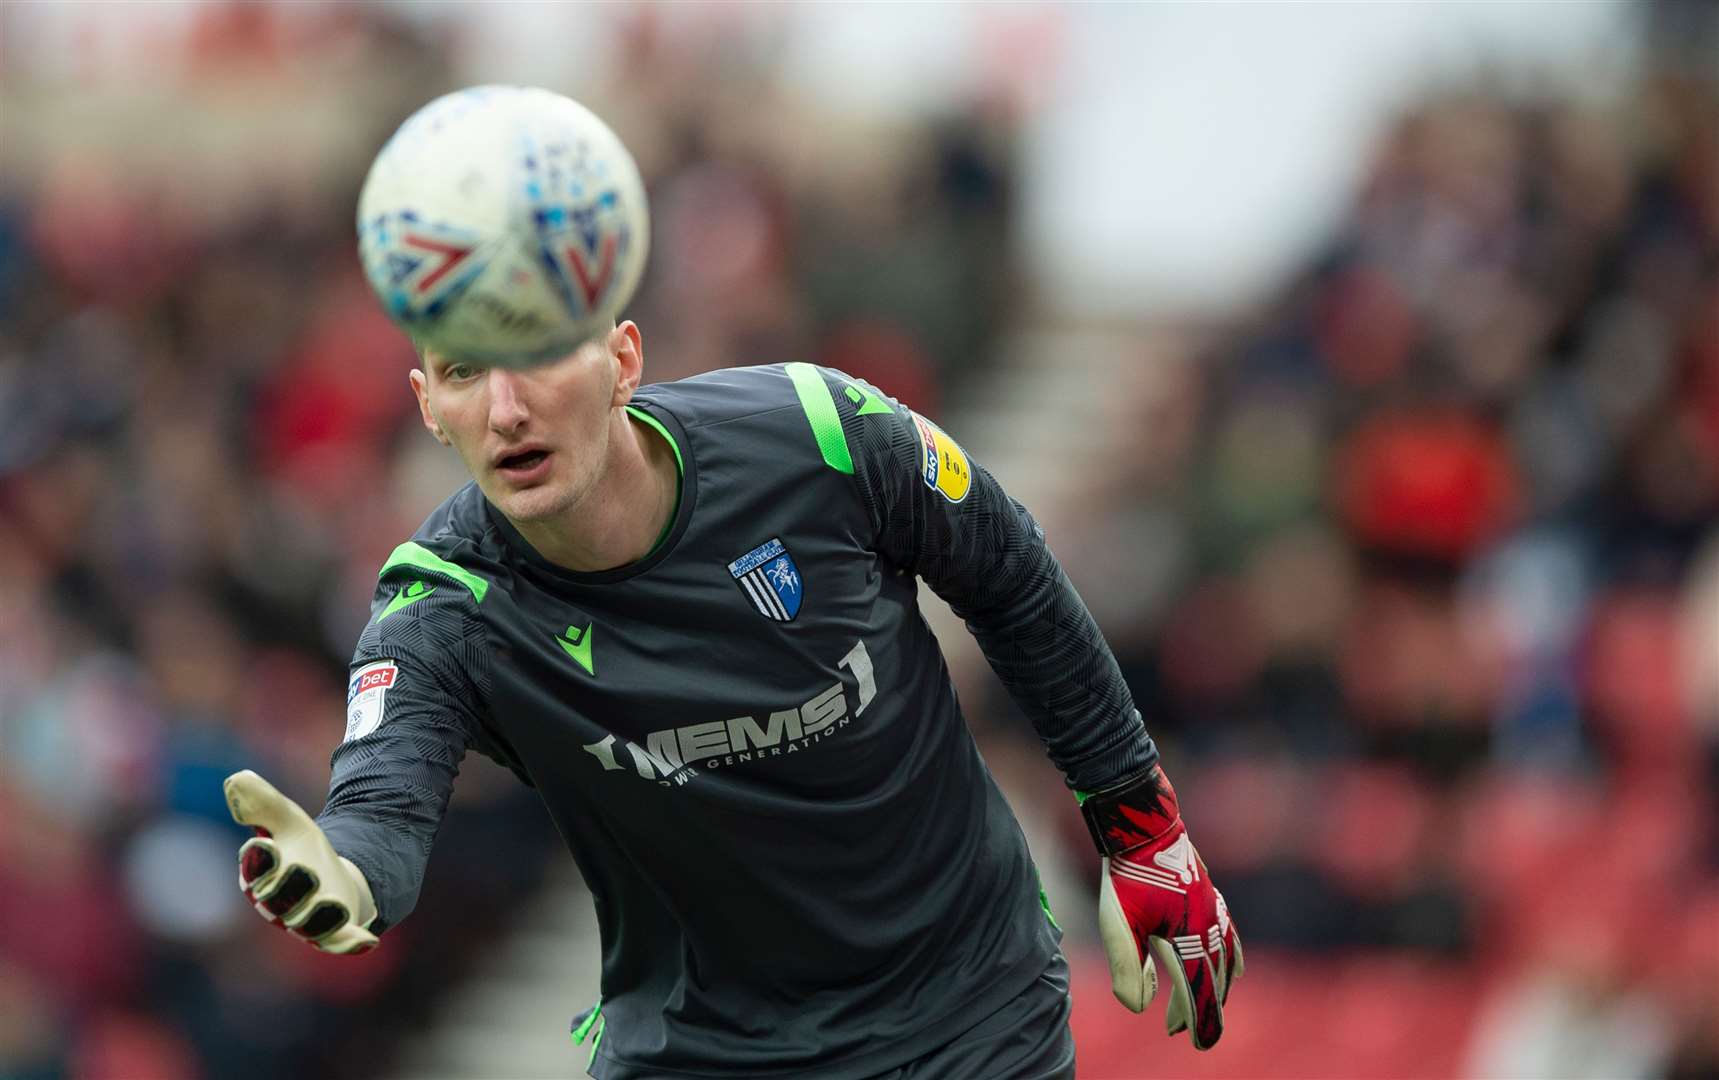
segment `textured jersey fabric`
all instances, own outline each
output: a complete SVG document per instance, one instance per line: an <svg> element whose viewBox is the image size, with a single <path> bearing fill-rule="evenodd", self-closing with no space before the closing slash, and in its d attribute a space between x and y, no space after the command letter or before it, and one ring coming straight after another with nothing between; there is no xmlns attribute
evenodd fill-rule
<svg viewBox="0 0 1719 1080"><path fill-rule="evenodd" d="M330 795L319 820L338 850L365 872L386 928L410 912L464 752L474 748L507 766L540 793L591 889L601 933L604 1034L591 1069L596 1076L872 1076L913 1060L993 1013L1040 976L1058 949L1023 836L966 730L940 651L916 604L916 574L959 611L1074 787L1092 791L1148 768L1156 756L1107 648L1031 517L934 427L865 384L808 364L726 370L640 389L633 403L673 442L682 465L681 500L668 536L643 561L605 573L572 573L543 560L471 484L443 504L385 566L354 659L348 737L334 753Z"/></svg>

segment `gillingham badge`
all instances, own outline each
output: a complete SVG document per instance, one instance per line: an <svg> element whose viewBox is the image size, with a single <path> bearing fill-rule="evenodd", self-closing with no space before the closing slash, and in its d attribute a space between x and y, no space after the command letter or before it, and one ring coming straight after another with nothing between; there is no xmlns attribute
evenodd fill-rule
<svg viewBox="0 0 1719 1080"><path fill-rule="evenodd" d="M800 609L805 585L791 555L779 538L773 538L728 564L728 570L754 607L767 618L784 622L792 620Z"/></svg>

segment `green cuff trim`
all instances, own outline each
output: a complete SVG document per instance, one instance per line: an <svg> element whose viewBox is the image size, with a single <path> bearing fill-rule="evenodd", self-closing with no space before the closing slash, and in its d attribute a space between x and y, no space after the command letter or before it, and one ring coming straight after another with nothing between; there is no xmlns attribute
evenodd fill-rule
<svg viewBox="0 0 1719 1080"><path fill-rule="evenodd" d="M407 565L448 577L468 588L477 602L481 603L490 585L486 580L455 564L443 559L416 542L408 541L398 546L391 554L379 573L379 578L396 566Z"/></svg>
<svg viewBox="0 0 1719 1080"><path fill-rule="evenodd" d="M579 1026L572 1031L571 1036L574 1044L582 1044L591 1030L593 1026L597 1024L601 1017L601 1003L600 1000Z"/></svg>
<svg viewBox="0 0 1719 1080"><path fill-rule="evenodd" d="M1077 802L1077 806L1083 805L1087 800L1091 798L1093 793L1074 791L1073 794Z"/></svg>
<svg viewBox="0 0 1719 1080"><path fill-rule="evenodd" d="M595 1036L592 1042L586 1065L588 1071L593 1063L606 1030L606 1018L599 1021Z"/></svg>
<svg viewBox="0 0 1719 1080"><path fill-rule="evenodd" d="M834 397L825 381L812 365L801 362L792 362L785 365L785 370L792 380L825 463L835 470L851 476L854 472L854 466L841 424Z"/></svg>
<svg viewBox="0 0 1719 1080"><path fill-rule="evenodd" d="M592 1035L585 1067L587 1071L591 1068L606 1029L606 1019L602 1016L600 1003L578 1028L572 1034L572 1039L575 1045L581 1045L588 1035ZM590 1034L595 1024L594 1035Z"/></svg>
<svg viewBox="0 0 1719 1080"><path fill-rule="evenodd" d="M1054 916L1045 891L1041 886L1039 890L1039 897L1045 916L1053 928L1059 931L1062 929Z"/></svg>

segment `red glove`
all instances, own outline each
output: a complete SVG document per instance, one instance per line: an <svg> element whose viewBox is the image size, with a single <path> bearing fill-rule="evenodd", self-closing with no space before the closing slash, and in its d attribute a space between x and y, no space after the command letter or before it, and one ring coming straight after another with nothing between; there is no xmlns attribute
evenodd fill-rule
<svg viewBox="0 0 1719 1080"><path fill-rule="evenodd" d="M1231 983L1244 972L1240 940L1221 894L1216 890L1181 821L1175 792L1156 764L1147 774L1104 792L1076 795L1104 862L1099 918L1100 933L1111 971L1115 997L1134 1012L1142 1012L1157 991L1154 955L1172 980L1166 1019L1168 1035L1187 1029L1196 1050L1210 1049L1223 1034L1223 1007Z"/></svg>

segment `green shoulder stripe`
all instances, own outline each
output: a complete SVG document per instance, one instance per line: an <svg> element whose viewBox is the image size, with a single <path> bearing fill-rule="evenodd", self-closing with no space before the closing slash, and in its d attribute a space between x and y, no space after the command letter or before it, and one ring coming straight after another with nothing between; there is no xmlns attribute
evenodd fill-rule
<svg viewBox="0 0 1719 1080"><path fill-rule="evenodd" d="M824 379L812 365L801 362L791 362L784 366L794 385L818 446L826 464L837 471L852 475L855 470L841 424L834 397Z"/></svg>
<svg viewBox="0 0 1719 1080"><path fill-rule="evenodd" d="M408 565L426 571L443 575L452 579L468 588L477 602L481 603L490 584L479 576L440 557L416 542L408 541L400 545L392 552L379 573L380 577L396 566Z"/></svg>

